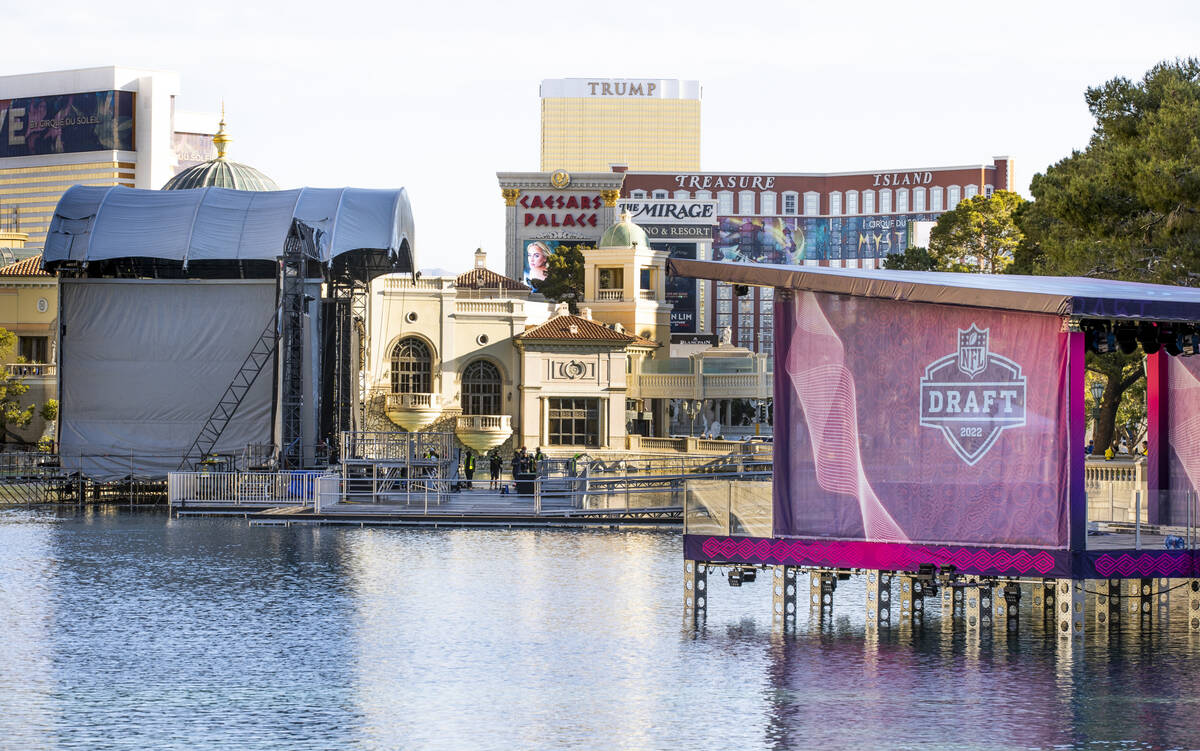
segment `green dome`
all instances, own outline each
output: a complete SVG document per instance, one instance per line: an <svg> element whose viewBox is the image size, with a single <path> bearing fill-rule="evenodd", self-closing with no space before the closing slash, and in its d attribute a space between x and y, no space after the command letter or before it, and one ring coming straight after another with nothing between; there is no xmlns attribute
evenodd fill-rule
<svg viewBox="0 0 1200 751"><path fill-rule="evenodd" d="M195 188L214 187L228 188L247 191L278 191L278 186L267 176L253 167L221 158L217 158L185 169L173 177L163 186L161 190L178 190Z"/></svg>
<svg viewBox="0 0 1200 751"><path fill-rule="evenodd" d="M163 185L162 190L177 190L212 187L217 187L248 191L274 191L279 189L273 180L258 170L247 165L227 160L225 153L227 144L233 140L225 133L224 107L218 133L212 137L218 152L217 158L193 166L181 171Z"/></svg>
<svg viewBox="0 0 1200 751"><path fill-rule="evenodd" d="M632 222L628 212L623 212L619 221L604 232L598 246L600 248L628 248L635 247L649 250L650 245L645 231L639 226Z"/></svg>

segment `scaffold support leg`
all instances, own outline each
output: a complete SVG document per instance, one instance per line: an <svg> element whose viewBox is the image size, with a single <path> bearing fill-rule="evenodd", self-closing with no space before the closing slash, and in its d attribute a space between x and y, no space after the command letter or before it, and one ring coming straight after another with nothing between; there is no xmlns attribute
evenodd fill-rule
<svg viewBox="0 0 1200 751"><path fill-rule="evenodd" d="M1098 627L1109 630L1118 630L1121 622L1121 594L1120 579L1107 579L1097 582L1097 587L1095 621Z"/></svg>
<svg viewBox="0 0 1200 751"><path fill-rule="evenodd" d="M836 586L836 577L832 571L822 570L812 570L810 574L810 609L817 611L821 620L832 618L833 610L833 597Z"/></svg>
<svg viewBox="0 0 1200 751"><path fill-rule="evenodd" d="M701 561L685 560L685 598L684 603L685 625L689 628L695 629L702 625L706 617L707 595L707 564Z"/></svg>
<svg viewBox="0 0 1200 751"><path fill-rule="evenodd" d="M956 628L965 622L965 589L961 586L961 581L947 581L942 589L942 614L943 624L950 624L951 628Z"/></svg>
<svg viewBox="0 0 1200 751"><path fill-rule="evenodd" d="M1056 626L1057 609L1056 604L1056 582L1052 579L1043 579L1041 583L1037 583L1032 586L1032 595L1033 617L1035 625L1044 633L1054 633Z"/></svg>
<svg viewBox="0 0 1200 751"><path fill-rule="evenodd" d="M1019 633L1019 625L1020 603L1022 596L1021 583L1009 580L1003 587L1002 595L996 598L996 607L995 612L997 624L1003 623L1006 633L1011 636Z"/></svg>
<svg viewBox="0 0 1200 751"><path fill-rule="evenodd" d="M786 566L776 565L773 571L773 622L776 628L780 628L785 631L794 631L797 623L797 569L793 566Z"/></svg>
<svg viewBox="0 0 1200 751"><path fill-rule="evenodd" d="M892 573L884 571L867 570L866 601L866 624L868 629L873 629L881 627L886 628L890 627L891 608L891 585Z"/></svg>
<svg viewBox="0 0 1200 751"><path fill-rule="evenodd" d="M1188 603L1188 622L1190 632L1194 634L1200 634L1200 579L1191 579L1187 589L1189 598Z"/></svg>
<svg viewBox="0 0 1200 751"><path fill-rule="evenodd" d="M1153 623L1154 579L1148 577L1135 580L1129 580L1130 586L1134 588L1134 596L1129 598L1130 602L1129 609L1136 613L1140 629L1144 631L1150 629Z"/></svg>
<svg viewBox="0 0 1200 751"><path fill-rule="evenodd" d="M909 626L916 630L923 628L924 624L924 605L925 585L923 581L913 576L903 575L898 577L900 593L900 617L902 626Z"/></svg>
<svg viewBox="0 0 1200 751"><path fill-rule="evenodd" d="M1071 639L1083 637L1084 632L1084 622L1085 600L1084 580L1078 579L1057 579L1056 599L1058 608L1057 633L1062 638Z"/></svg>

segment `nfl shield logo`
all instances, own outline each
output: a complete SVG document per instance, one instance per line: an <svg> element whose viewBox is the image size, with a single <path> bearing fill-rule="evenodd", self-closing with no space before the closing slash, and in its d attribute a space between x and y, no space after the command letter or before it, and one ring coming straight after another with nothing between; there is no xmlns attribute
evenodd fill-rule
<svg viewBox="0 0 1200 751"><path fill-rule="evenodd" d="M989 329L980 330L974 323L968 330L958 330L958 341L957 364L958 369L969 378L973 378L986 369L988 360L988 337Z"/></svg>

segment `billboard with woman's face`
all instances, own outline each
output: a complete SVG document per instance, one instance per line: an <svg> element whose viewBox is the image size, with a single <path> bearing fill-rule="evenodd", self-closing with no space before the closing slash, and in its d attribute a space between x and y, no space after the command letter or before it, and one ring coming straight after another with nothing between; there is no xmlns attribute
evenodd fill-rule
<svg viewBox="0 0 1200 751"><path fill-rule="evenodd" d="M536 290L539 284L545 280L548 269L549 259L561 245L560 241L548 240L534 240L525 242L525 256L523 278L524 283Z"/></svg>

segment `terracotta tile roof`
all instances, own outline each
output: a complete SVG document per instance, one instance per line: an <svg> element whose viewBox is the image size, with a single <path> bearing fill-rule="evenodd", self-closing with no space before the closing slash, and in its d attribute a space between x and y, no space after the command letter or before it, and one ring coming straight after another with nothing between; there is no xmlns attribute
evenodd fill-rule
<svg viewBox="0 0 1200 751"><path fill-rule="evenodd" d="M639 335L635 335L633 345L657 348L661 345L657 341L643 337Z"/></svg>
<svg viewBox="0 0 1200 751"><path fill-rule="evenodd" d="M627 345L636 342L640 337L630 336L576 315L559 315L538 326L527 330L519 336L523 339L556 340L608 341Z"/></svg>
<svg viewBox="0 0 1200 751"><path fill-rule="evenodd" d="M38 254L0 268L0 276L15 277L49 277L54 276L41 269L42 259L42 255Z"/></svg>
<svg viewBox="0 0 1200 751"><path fill-rule="evenodd" d="M498 289L525 291L529 291L530 287L516 280L485 268L475 268L457 277L455 281L456 287L466 289Z"/></svg>

